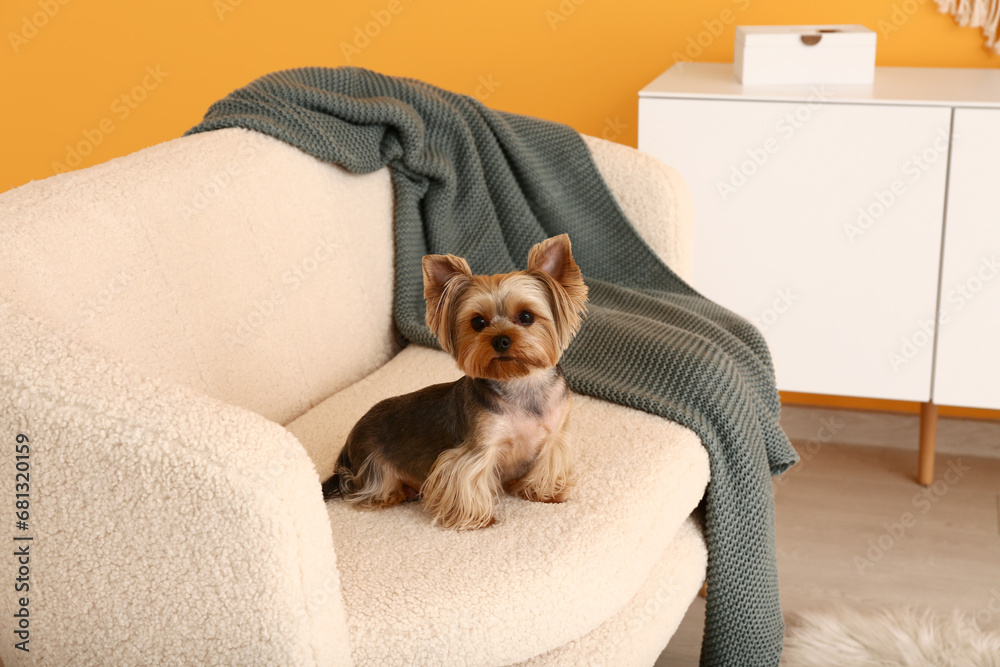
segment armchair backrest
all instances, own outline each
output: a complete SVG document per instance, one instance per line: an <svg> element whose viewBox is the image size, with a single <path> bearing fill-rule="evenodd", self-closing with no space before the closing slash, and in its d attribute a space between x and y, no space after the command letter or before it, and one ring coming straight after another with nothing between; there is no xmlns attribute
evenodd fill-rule
<svg viewBox="0 0 1000 667"><path fill-rule="evenodd" d="M392 191L387 169L360 177L319 161L278 140L249 131L230 129L180 138L90 168L33 182L0 195L0 290L63 331L127 361L149 375L179 382L226 402L247 408L282 424L386 362L395 351L391 315L393 270Z"/></svg>
<svg viewBox="0 0 1000 667"><path fill-rule="evenodd" d="M181 137L89 168L36 181L0 195L0 291L66 333L125 360L152 377L167 378L285 425L325 398L376 370L396 352L392 320L393 246L393 195L388 169L358 176L316 159L276 139L238 128ZM597 138L584 137L597 165L624 212L650 246L685 279L691 274L691 209L689 191L675 171L641 152Z"/></svg>

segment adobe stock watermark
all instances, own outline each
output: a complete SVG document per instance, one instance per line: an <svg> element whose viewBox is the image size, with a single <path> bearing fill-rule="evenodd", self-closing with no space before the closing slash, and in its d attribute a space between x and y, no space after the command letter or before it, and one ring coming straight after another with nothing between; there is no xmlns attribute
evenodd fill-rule
<svg viewBox="0 0 1000 667"><path fill-rule="evenodd" d="M117 122L125 121L152 92L171 74L162 70L160 65L145 67L145 74L140 82L114 99L110 105L110 115L103 118L92 128L87 128L81 131L82 139L66 146L64 162L53 161L52 166L53 172L57 174L77 168L82 164L83 158L89 155L111 134L118 128Z"/></svg>
<svg viewBox="0 0 1000 667"><path fill-rule="evenodd" d="M673 64L681 69L687 64L696 61L723 33L728 25L735 23L738 13L745 11L750 6L751 0L730 0L732 4L736 6L735 10L728 8L723 8L715 18L703 20L701 25L705 28L694 35L688 36L682 53L677 51L672 52Z"/></svg>
<svg viewBox="0 0 1000 667"><path fill-rule="evenodd" d="M309 587L307 596L301 603L292 608L292 612L297 619L310 615L319 609L335 604L339 606L342 605L342 592L339 573L335 568L326 569L326 575L320 585Z"/></svg>
<svg viewBox="0 0 1000 667"><path fill-rule="evenodd" d="M474 96L479 102L484 102L490 98L503 84L503 82L494 80L494 75L491 73L484 76L479 76L474 91Z"/></svg>
<svg viewBox="0 0 1000 667"><path fill-rule="evenodd" d="M982 260L973 272L946 292L942 291L940 308L938 314L938 326L942 328L948 325L954 316L968 306L996 277L1000 271L1000 259L994 254ZM902 338L898 347L887 355L888 362L892 370L897 372L932 344L934 340L934 317L927 317L921 321L912 333Z"/></svg>
<svg viewBox="0 0 1000 667"><path fill-rule="evenodd" d="M70 0L38 0L36 6L40 9L28 15L22 16L18 32L9 31L7 35L9 42L14 53L18 54L23 46L36 37L62 9L65 5L69 4Z"/></svg>
<svg viewBox="0 0 1000 667"><path fill-rule="evenodd" d="M808 462L818 455L825 445L829 444L844 428L844 424L836 421L835 417L823 417L814 435L800 449L796 448L800 458L800 462L774 480L777 486L785 486L793 472L800 471L806 466Z"/></svg>
<svg viewBox="0 0 1000 667"><path fill-rule="evenodd" d="M928 0L903 0L902 2L893 4L889 16L878 20L875 25L881 39L889 38L894 33L899 31L918 11Z"/></svg>
<svg viewBox="0 0 1000 667"><path fill-rule="evenodd" d="M863 576L867 570L873 567L906 535L907 531L916 525L919 517L928 513L963 477L972 468L962 464L961 458L949 461L942 477L930 486L914 494L910 502L916 512L909 511L903 512L897 520L891 523L883 522L883 532L875 538L868 539L866 544L868 548L863 556L857 555L853 556L853 562L859 574Z"/></svg>
<svg viewBox="0 0 1000 667"><path fill-rule="evenodd" d="M616 141L630 127L628 123L624 123L617 114L613 119L610 117L605 117L600 133L600 137L608 141Z"/></svg>
<svg viewBox="0 0 1000 667"><path fill-rule="evenodd" d="M125 293L136 276L133 270L126 268L113 273L104 279L102 288L92 295L77 303L77 313L78 317L70 331L74 331L81 326L92 322L112 307L121 295Z"/></svg>
<svg viewBox="0 0 1000 667"><path fill-rule="evenodd" d="M405 8L400 0L389 0L383 8L368 11L372 19L361 25L355 26L351 42L341 41L339 47L345 60L349 65L355 56L359 55L391 24L395 17L402 13Z"/></svg>
<svg viewBox="0 0 1000 667"><path fill-rule="evenodd" d="M857 208L855 221L844 223L843 230L849 242L853 243L873 227L916 182L942 157L946 158L949 150L949 129L941 128L937 132L932 143L919 153L914 154L903 163L900 177L896 178L884 189L873 192L872 200L866 205Z"/></svg>
<svg viewBox="0 0 1000 667"><path fill-rule="evenodd" d="M213 0L212 5L220 22L225 20L226 16L230 13L234 12L236 8L242 5L244 0Z"/></svg>
<svg viewBox="0 0 1000 667"><path fill-rule="evenodd" d="M1000 615L1000 587L993 587L990 592L991 596L987 603L973 614L973 621L977 629L982 632L986 631L995 618Z"/></svg>
<svg viewBox="0 0 1000 667"><path fill-rule="evenodd" d="M781 317L790 311L799 298L793 291L791 287L786 287L777 291L770 305L760 312L760 314L750 319L751 323L762 333L765 333L778 322Z"/></svg>
<svg viewBox="0 0 1000 667"><path fill-rule="evenodd" d="M297 290L320 269L322 265L340 253L338 242L329 238L321 238L311 251L288 267L279 277L279 285L270 292L260 296L247 312L228 330L223 333L223 338L230 349L246 345L265 324L276 314L290 294Z"/></svg>
<svg viewBox="0 0 1000 667"><path fill-rule="evenodd" d="M234 157L226 164L224 168L213 174L211 178L199 185L193 197L186 200L180 207L181 216L186 220L204 212L221 193L231 186L252 162L256 156L260 147L267 142L263 135L254 132L247 134L240 144Z"/></svg>
<svg viewBox="0 0 1000 667"><path fill-rule="evenodd" d="M549 25L551 30L555 31L561 23L565 23L577 10L582 5L587 1L585 0L561 0L554 10L550 9L546 10L544 15Z"/></svg>
<svg viewBox="0 0 1000 667"><path fill-rule="evenodd" d="M679 593L679 588L672 575L658 580L656 589L647 598L642 607L642 614L638 617L634 617L629 620L627 633L631 636L656 617L666 605L676 604L675 598Z"/></svg>
<svg viewBox="0 0 1000 667"><path fill-rule="evenodd" d="M751 178L762 170L766 165L795 135L799 130L810 122L830 98L830 93L824 85L810 86L808 99L780 117L774 123L773 133L757 145L747 150L745 159L733 166L727 179L716 181L716 190L723 202L735 194L749 182Z"/></svg>

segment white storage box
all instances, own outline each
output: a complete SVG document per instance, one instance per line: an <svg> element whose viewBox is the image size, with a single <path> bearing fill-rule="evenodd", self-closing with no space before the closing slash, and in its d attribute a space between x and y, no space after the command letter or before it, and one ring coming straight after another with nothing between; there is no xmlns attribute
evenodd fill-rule
<svg viewBox="0 0 1000 667"><path fill-rule="evenodd" d="M873 83L875 65L876 33L860 25L808 25L804 26L737 26L734 53L734 74L745 85L770 84L838 84L842 83L857 84Z"/></svg>

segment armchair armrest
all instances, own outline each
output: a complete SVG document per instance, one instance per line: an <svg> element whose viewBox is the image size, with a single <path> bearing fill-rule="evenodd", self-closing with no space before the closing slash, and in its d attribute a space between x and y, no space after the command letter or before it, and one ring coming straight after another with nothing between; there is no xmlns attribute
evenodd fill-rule
<svg viewBox="0 0 1000 667"><path fill-rule="evenodd" d="M688 282L692 281L693 267L693 204L689 188L677 171L649 155L630 147L586 135L582 135L603 178L629 221L643 239L675 273Z"/></svg>
<svg viewBox="0 0 1000 667"><path fill-rule="evenodd" d="M0 483L0 494L8 508L14 503L16 471L27 473L16 492L27 493L27 517L20 529L11 515L4 520L7 543L28 549L30 556L18 562L8 555L0 560L0 575L9 587L21 575L27 585L20 593L0 596L0 611L7 629L21 608L27 608L27 653L14 647L9 630L0 650L5 664L216 664L351 664L351 653L329 520L322 501L318 477L302 446L284 428L255 414L165 382L145 379L124 364L108 360L52 330L0 296ZM15 459L15 440L20 433L28 439L27 458Z"/></svg>

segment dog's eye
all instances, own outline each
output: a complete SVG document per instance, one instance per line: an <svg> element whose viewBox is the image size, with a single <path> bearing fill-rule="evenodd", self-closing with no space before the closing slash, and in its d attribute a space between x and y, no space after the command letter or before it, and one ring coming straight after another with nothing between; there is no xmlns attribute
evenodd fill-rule
<svg viewBox="0 0 1000 667"><path fill-rule="evenodd" d="M534 315L530 311L524 310L519 313L517 318L518 322L524 325L529 325L533 323L535 319Z"/></svg>
<svg viewBox="0 0 1000 667"><path fill-rule="evenodd" d="M483 330L487 325L487 321L481 316L475 316L471 321L471 325L474 330L478 332Z"/></svg>

